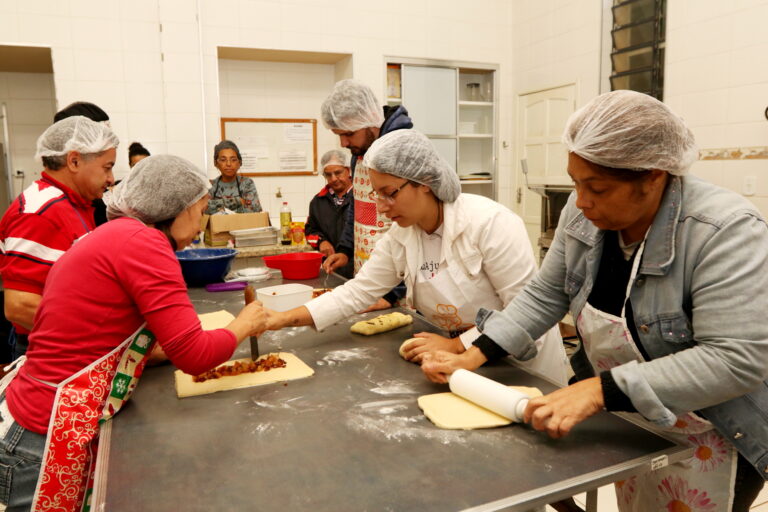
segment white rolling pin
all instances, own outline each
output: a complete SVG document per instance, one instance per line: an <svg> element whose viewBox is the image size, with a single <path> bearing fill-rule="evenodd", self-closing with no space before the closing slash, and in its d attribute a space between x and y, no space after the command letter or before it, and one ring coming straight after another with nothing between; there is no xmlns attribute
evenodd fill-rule
<svg viewBox="0 0 768 512"><path fill-rule="evenodd" d="M449 377L449 389L455 394L463 398L510 420L516 422L523 422L523 413L528 403L530 397L522 392L512 389L507 386L467 370L459 368Z"/></svg>

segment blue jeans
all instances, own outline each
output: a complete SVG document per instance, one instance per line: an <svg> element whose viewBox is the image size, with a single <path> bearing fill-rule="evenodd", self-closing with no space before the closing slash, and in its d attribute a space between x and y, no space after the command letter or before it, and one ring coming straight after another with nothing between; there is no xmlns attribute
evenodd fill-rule
<svg viewBox="0 0 768 512"><path fill-rule="evenodd" d="M23 428L8 414L4 414L0 421L0 426L3 430L9 425L5 422L11 422L6 434L0 440L0 503L7 505L6 512L22 512L30 510L41 467L41 462L45 446L46 436L32 432ZM4 402L6 397L2 396L0 402Z"/></svg>

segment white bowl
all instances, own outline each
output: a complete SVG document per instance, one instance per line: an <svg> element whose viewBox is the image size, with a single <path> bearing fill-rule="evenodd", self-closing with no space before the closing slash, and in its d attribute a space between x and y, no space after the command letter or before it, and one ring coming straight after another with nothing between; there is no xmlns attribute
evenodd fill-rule
<svg viewBox="0 0 768 512"><path fill-rule="evenodd" d="M261 301L264 307L280 312L290 310L300 306L312 299L313 288L306 285L295 283L286 284L262 288L256 290L257 300Z"/></svg>

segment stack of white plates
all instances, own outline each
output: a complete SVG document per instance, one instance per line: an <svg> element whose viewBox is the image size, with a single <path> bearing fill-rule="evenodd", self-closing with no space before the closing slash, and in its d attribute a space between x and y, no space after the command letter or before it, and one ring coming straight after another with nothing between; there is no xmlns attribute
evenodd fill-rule
<svg viewBox="0 0 768 512"><path fill-rule="evenodd" d="M271 245L276 245L278 242L277 236L278 232L277 228L271 227L265 227L261 228L254 228L229 231L230 233L235 239L235 247L247 247Z"/></svg>

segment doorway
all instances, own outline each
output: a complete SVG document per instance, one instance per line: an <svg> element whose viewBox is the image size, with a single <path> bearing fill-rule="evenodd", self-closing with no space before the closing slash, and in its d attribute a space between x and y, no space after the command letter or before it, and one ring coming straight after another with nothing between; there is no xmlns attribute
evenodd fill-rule
<svg viewBox="0 0 768 512"><path fill-rule="evenodd" d="M518 142L518 160L526 159L528 171L527 181L519 161L516 167L516 182L518 186L516 193L517 211L524 221L533 248L537 248L542 232L542 189L554 186L567 187L571 183L567 171L567 153L560 140L567 119L575 111L576 84L570 84L562 86L526 94L518 96L518 120L517 124ZM540 191L531 190L526 184Z"/></svg>
<svg viewBox="0 0 768 512"><path fill-rule="evenodd" d="M37 139L47 127L51 125L56 111L56 105L51 52L50 48L40 47L0 45L0 147L0 212L5 212L11 201L28 185L39 178L42 167L34 158Z"/></svg>

